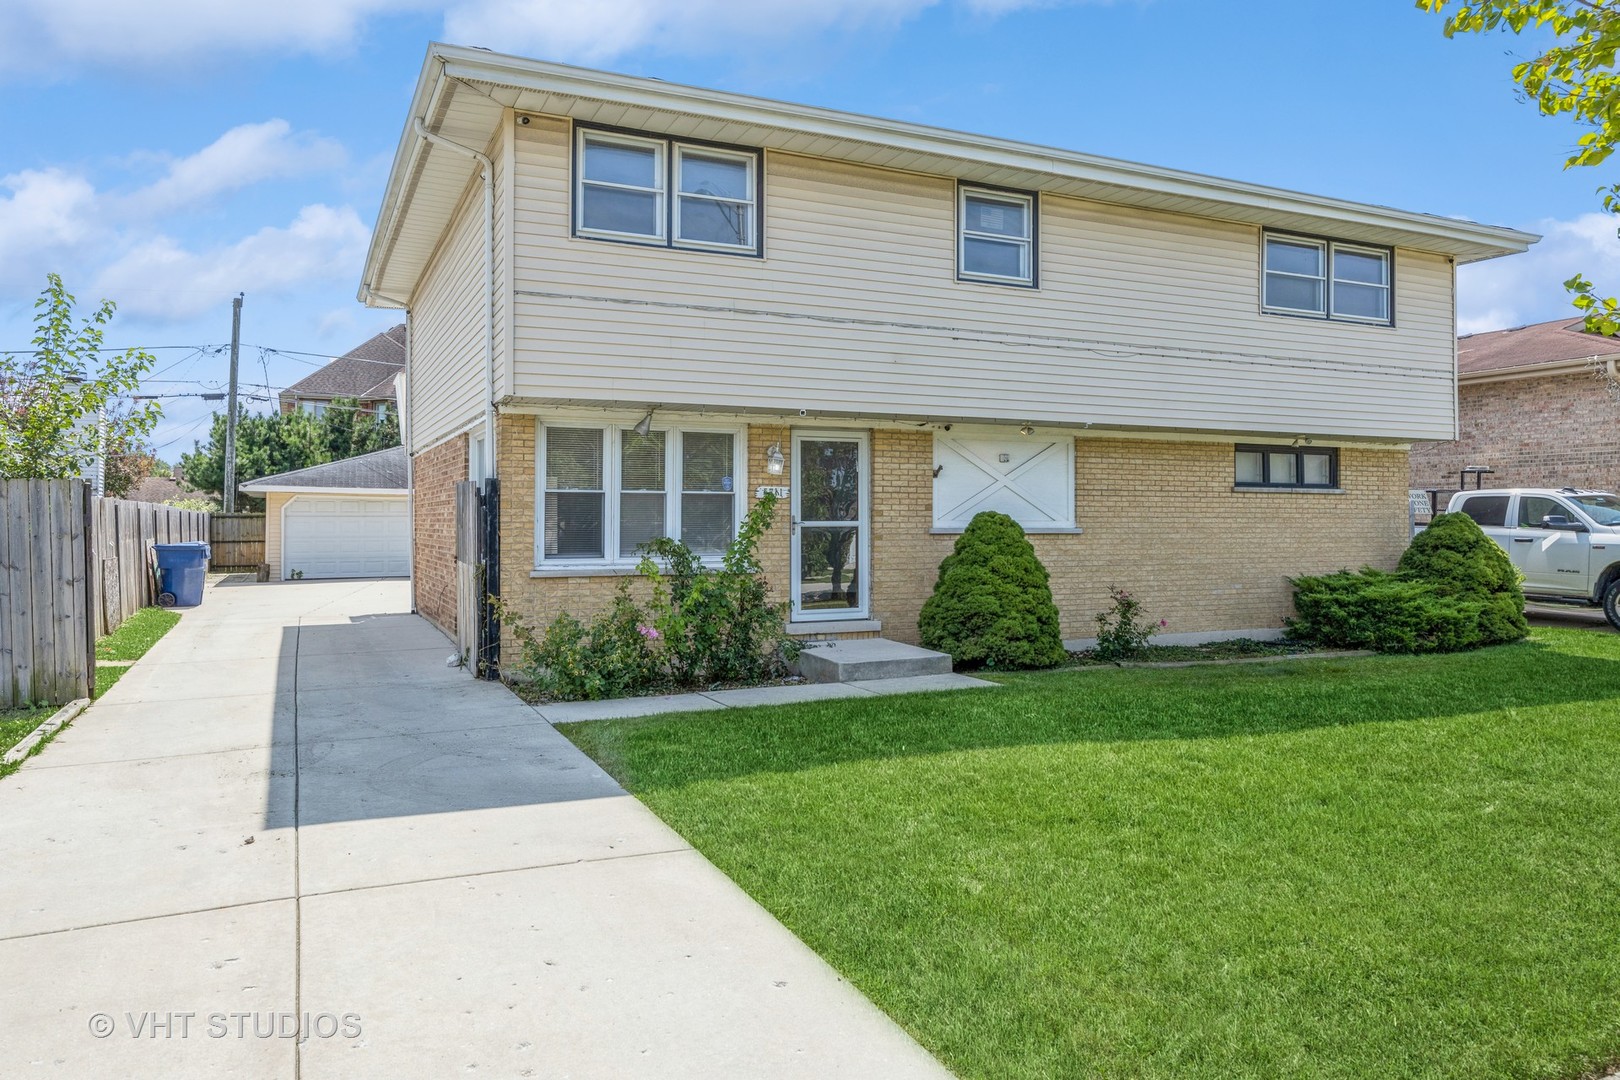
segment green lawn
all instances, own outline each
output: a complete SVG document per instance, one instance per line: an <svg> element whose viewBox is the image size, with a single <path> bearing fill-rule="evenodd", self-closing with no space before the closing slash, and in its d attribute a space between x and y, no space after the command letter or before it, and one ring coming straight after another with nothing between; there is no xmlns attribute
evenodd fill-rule
<svg viewBox="0 0 1620 1080"><path fill-rule="evenodd" d="M174 611L149 606L134 613L111 634L98 640L96 646L97 660L111 660L132 661L140 658L162 637L179 622L181 616Z"/></svg>
<svg viewBox="0 0 1620 1080"><path fill-rule="evenodd" d="M29 734L41 723L56 711L57 706L42 706L0 711L0 755L14 746Z"/></svg>
<svg viewBox="0 0 1620 1080"><path fill-rule="evenodd" d="M96 657L98 661L136 661L145 655L153 645L179 622L181 615L163 608L149 607L135 612L110 634L97 640ZM128 669L124 664L108 665L98 663L95 674L94 697L100 698L115 684Z"/></svg>
<svg viewBox="0 0 1620 1080"><path fill-rule="evenodd" d="M964 1078L1141 1077L1573 1078L1620 1059L1620 635L1539 629L1531 642L1458 656L1309 661L1167 670L1099 669L1006 677L1001 689L572 725L564 731Z"/></svg>

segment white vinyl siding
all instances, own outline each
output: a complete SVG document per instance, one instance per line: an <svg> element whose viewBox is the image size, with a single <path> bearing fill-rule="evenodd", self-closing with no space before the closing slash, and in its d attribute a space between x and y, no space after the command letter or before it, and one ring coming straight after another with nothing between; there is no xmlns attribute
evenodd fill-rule
<svg viewBox="0 0 1620 1080"><path fill-rule="evenodd" d="M518 135L515 183L516 395L539 402L640 401L659 406L1036 423L1416 439L1453 437L1453 273L1446 257L1403 250L1394 252L1396 328L1263 315L1257 266L1262 230L1251 226L1047 195L1041 199L1039 289L963 289L957 279L956 181L772 152L766 158L765 261L570 240L570 137L567 123L536 116Z"/></svg>
<svg viewBox="0 0 1620 1080"><path fill-rule="evenodd" d="M1026 437L1014 431L1000 434L934 435L933 525L937 530L963 529L977 513L990 510L1006 514L1026 529L1063 529L1075 527L1074 438L1043 436L1036 432Z"/></svg>
<svg viewBox="0 0 1620 1080"><path fill-rule="evenodd" d="M483 195L480 187L470 191L422 281L412 306L410 421L413 454L432 446L481 418L484 377L484 254Z"/></svg>

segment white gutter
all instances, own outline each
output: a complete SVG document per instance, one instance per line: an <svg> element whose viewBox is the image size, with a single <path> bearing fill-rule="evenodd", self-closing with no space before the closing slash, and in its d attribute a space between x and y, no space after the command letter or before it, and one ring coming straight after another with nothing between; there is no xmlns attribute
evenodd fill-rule
<svg viewBox="0 0 1620 1080"><path fill-rule="evenodd" d="M485 386L483 409L484 451L480 464L484 475L479 480L495 477L494 380L494 184L492 163L485 154L450 140L429 130L419 115L413 121L413 129L418 136L432 144L475 159L481 170L484 192L484 228L485 232L484 255L484 364Z"/></svg>
<svg viewBox="0 0 1620 1080"><path fill-rule="evenodd" d="M1529 379L1590 372L1596 367L1602 366L1612 379L1620 375L1620 356L1598 354L1592 356L1571 358L1555 361L1470 372L1461 372L1458 378L1459 384L1478 384Z"/></svg>
<svg viewBox="0 0 1620 1080"><path fill-rule="evenodd" d="M1487 248L1464 261L1523 251L1540 239L1539 234L1459 219L1359 203L1078 152L917 124L507 55L481 49L436 43L429 46L429 56L440 61L442 77L658 112L672 112L935 155L1158 194L1200 199L1268 214L1297 214L1341 223L1400 230Z"/></svg>

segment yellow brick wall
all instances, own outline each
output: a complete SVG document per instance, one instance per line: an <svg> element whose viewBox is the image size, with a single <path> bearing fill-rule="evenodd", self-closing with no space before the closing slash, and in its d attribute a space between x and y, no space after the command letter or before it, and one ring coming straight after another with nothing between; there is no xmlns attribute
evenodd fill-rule
<svg viewBox="0 0 1620 1080"><path fill-rule="evenodd" d="M1149 615L1169 621L1166 633L1277 627L1291 611L1288 577L1366 565L1393 568L1408 539L1406 453L1345 448L1339 453L1342 494L1233 491L1233 444L1085 438L1076 440L1077 523L1082 534L1036 534L1029 539L1049 572L1065 638L1094 636L1093 615L1108 606L1110 585L1128 589L1143 601ZM955 535L932 535L932 436L926 432L873 432L873 615L883 621L883 636L915 642L917 614L934 587L939 564L955 544Z"/></svg>
<svg viewBox="0 0 1620 1080"><path fill-rule="evenodd" d="M1234 492L1232 443L1085 438L1076 440L1077 534L1032 535L1032 544L1049 571L1066 638L1092 636L1094 614L1106 607L1112 584L1134 591L1153 618L1168 620L1167 633L1277 627L1291 611L1288 577L1367 565L1392 568L1407 542L1407 455L1401 451L1346 448L1339 453L1342 493ZM871 614L882 622L884 637L915 642L918 614L956 537L931 534L933 447L928 431L872 431ZM499 469L502 486L502 596L536 629L564 610L585 619L608 606L623 576L533 577L535 417L501 416L499 430ZM750 425L748 441L748 489L792 483L790 430L786 426ZM784 502L761 546L761 560L779 603L789 598L789 509ZM778 440L788 461L782 477L765 474L765 451Z"/></svg>

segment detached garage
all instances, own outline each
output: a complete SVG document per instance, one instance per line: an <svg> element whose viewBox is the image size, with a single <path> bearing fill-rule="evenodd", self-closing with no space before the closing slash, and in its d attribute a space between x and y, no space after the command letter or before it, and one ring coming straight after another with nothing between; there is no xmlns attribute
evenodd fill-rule
<svg viewBox="0 0 1620 1080"><path fill-rule="evenodd" d="M265 545L270 574L277 579L408 577L410 573L409 463L403 446L361 456L265 477L240 485L242 493L266 499Z"/></svg>

